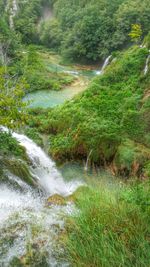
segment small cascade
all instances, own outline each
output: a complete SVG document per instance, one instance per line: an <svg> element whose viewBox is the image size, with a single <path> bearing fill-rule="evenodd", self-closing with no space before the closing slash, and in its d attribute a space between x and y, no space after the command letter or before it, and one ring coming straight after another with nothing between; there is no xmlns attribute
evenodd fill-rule
<svg viewBox="0 0 150 267"><path fill-rule="evenodd" d="M111 55L109 55L105 60L103 65L101 69L102 70L96 71L97 76L98 75L102 75L107 66L109 65L111 57L113 56Z"/></svg>
<svg viewBox="0 0 150 267"><path fill-rule="evenodd" d="M6 12L10 13L9 14L9 24L11 29L14 29L14 17L16 16L18 9L17 0L11 0L13 1L8 0L7 2L6 9L5 8Z"/></svg>
<svg viewBox="0 0 150 267"><path fill-rule="evenodd" d="M88 167L90 158L91 155L93 150L90 150L90 151L88 155L86 163L84 169L86 171L88 171Z"/></svg>
<svg viewBox="0 0 150 267"><path fill-rule="evenodd" d="M148 71L149 67L150 58L150 54L149 54L146 60L146 62L144 70L144 75L146 75Z"/></svg>

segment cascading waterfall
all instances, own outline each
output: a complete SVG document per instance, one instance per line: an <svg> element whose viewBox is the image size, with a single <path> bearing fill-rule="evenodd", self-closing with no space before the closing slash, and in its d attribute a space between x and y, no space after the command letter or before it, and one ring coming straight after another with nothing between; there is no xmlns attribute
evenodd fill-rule
<svg viewBox="0 0 150 267"><path fill-rule="evenodd" d="M66 183L63 179L61 175L56 168L55 163L46 155L44 151L31 140L27 137L25 135L21 135L16 133L12 133L13 137L15 137L26 150L28 156L31 161L32 165L31 167L31 171L33 175L37 180L38 182L48 195L59 194L65 196L72 194L77 188L80 184L78 182Z"/></svg>
<svg viewBox="0 0 150 267"><path fill-rule="evenodd" d="M149 67L150 58L150 54L149 54L146 60L146 62L144 70L144 75L146 75L148 71ZM150 52L150 51L149 50L149 52Z"/></svg>
<svg viewBox="0 0 150 267"><path fill-rule="evenodd" d="M58 194L63 196L67 196L73 193L82 183L78 181L68 182L68 183L64 181L62 176L56 168L55 164L45 153L41 148L37 146L34 142L24 135L16 133L12 133L13 137L17 139L20 144L25 147L27 155L31 163L30 170L33 176L37 181L45 193L46 194L41 194L37 190L32 188L20 179L20 178L8 173L9 179L14 181L19 184L22 190L15 189L15 187L12 188L9 184L0 184L0 266L9 267L11 262L14 257L21 259L28 253L27 247L33 245L33 250L35 246L36 248L35 252L39 255L44 252L46 255L46 266L70 266L65 262L58 262L55 256L56 252L56 240L58 239L58 235L64 228L64 217L73 211L73 205L69 202L64 206L51 204L50 209L45 205L47 197L51 195ZM1 126L1 130L7 131L9 130ZM35 236L34 229L38 229Z"/></svg>
<svg viewBox="0 0 150 267"><path fill-rule="evenodd" d="M96 71L97 76L98 75L102 75L105 69L108 65L112 56L113 55L109 55L105 60L103 65L101 69L102 70Z"/></svg>

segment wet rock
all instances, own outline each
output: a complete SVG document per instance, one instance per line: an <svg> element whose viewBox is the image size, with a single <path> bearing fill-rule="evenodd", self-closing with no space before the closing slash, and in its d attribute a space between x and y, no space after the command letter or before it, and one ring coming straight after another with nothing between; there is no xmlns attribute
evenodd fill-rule
<svg viewBox="0 0 150 267"><path fill-rule="evenodd" d="M49 197L47 200L46 206L59 205L61 206L66 205L66 199L63 197L57 194L54 195Z"/></svg>

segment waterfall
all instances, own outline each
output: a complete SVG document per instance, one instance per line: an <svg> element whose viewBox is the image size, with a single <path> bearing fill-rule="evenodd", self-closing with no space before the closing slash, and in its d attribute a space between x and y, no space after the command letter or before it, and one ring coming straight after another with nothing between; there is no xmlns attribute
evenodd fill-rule
<svg viewBox="0 0 150 267"><path fill-rule="evenodd" d="M18 10L17 0L11 0L13 1L8 0L7 3L5 10L9 13L9 22L10 28L14 29L14 17L15 17Z"/></svg>
<svg viewBox="0 0 150 267"><path fill-rule="evenodd" d="M77 188L77 187L82 184L74 180L72 183L66 183L59 172L56 168L55 163L48 157L44 151L31 140L27 137L23 135L16 133L12 133L13 137L17 139L22 146L25 147L28 156L32 164L31 168L31 172L33 175L37 180L40 185L45 191L48 195L59 194L65 196L72 194Z"/></svg>
<svg viewBox="0 0 150 267"><path fill-rule="evenodd" d="M149 67L150 58L150 54L149 54L146 60L146 62L144 70L144 75L146 75L148 71Z"/></svg>
<svg viewBox="0 0 150 267"><path fill-rule="evenodd" d="M66 205L50 204L50 206L46 205L48 196L55 194L59 194L65 196L69 195L75 191L82 183L78 181L69 182L65 182L56 167L54 162L49 158L41 148L37 146L34 142L24 135L13 132L12 135L26 150L27 155L31 163L30 170L32 174L37 180L40 186L47 194L42 194L28 185L18 177L7 172L8 179L14 181L20 185L21 190L18 190L16 186L11 187L9 182L1 182L0 185L0 260L0 266L7 267L11 266L11 262L14 257L21 259L28 253L28 246L29 244L34 251L36 247L37 256L44 252L46 259L46 266L69 266L65 259L59 262L59 253L63 253L56 250L56 243L58 243L58 236L64 231L66 214L67 215L74 212L74 206L71 202L67 202ZM8 129L4 127L0 127L0 130L8 132ZM6 240L12 240L11 244Z"/></svg>
<svg viewBox="0 0 150 267"><path fill-rule="evenodd" d="M109 55L105 60L103 65L101 69L102 70L96 71L97 76L98 75L102 75L105 69L108 65L112 56L113 55Z"/></svg>
<svg viewBox="0 0 150 267"><path fill-rule="evenodd" d="M84 170L87 171L88 170L88 166L90 158L91 155L93 150L90 150L89 154L88 155L87 159Z"/></svg>

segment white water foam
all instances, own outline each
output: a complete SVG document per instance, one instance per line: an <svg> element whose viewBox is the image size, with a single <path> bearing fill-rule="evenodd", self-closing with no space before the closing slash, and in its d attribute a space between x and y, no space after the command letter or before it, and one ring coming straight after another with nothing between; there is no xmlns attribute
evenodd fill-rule
<svg viewBox="0 0 150 267"><path fill-rule="evenodd" d="M11 134L16 138L23 147L25 147L27 154L32 163L31 170L32 174L36 177L38 182L48 195L59 194L63 196L66 196L72 194L82 183L78 181L73 181L68 183L64 181L63 177L61 175L57 169L54 162L47 156L45 152L30 139L24 135L23 135L15 133Z"/></svg>

